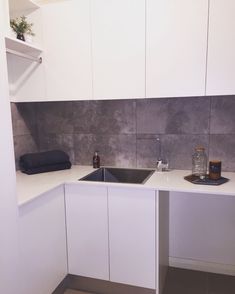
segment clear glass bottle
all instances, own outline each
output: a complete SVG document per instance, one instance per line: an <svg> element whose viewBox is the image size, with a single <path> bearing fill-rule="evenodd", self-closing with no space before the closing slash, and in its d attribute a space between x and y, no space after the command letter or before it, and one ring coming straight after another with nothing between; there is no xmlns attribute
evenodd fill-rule
<svg viewBox="0 0 235 294"><path fill-rule="evenodd" d="M207 171L207 156L205 152L205 148L200 146L195 148L195 152L192 156L192 174L199 177L200 179L204 179L206 175Z"/></svg>

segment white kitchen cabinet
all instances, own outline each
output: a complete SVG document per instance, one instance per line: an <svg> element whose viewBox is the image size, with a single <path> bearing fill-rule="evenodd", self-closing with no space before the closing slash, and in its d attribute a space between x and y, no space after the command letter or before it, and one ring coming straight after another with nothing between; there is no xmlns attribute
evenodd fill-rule
<svg viewBox="0 0 235 294"><path fill-rule="evenodd" d="M69 100L92 99L92 71L90 16L90 0L71 0L69 1L60 1L42 6L43 22L43 29L45 57L44 61L45 63L46 89L46 96L45 100Z"/></svg>
<svg viewBox="0 0 235 294"><path fill-rule="evenodd" d="M235 2L232 0L210 0L209 23L208 50L207 86L206 89L206 95L226 95L235 94L235 85L234 81L235 71L235 37L234 33L235 21Z"/></svg>
<svg viewBox="0 0 235 294"><path fill-rule="evenodd" d="M147 0L146 25L146 97L163 97L192 96L205 95L206 51L207 53L207 33L208 11L208 0ZM221 0L221 6L224 5Z"/></svg>
<svg viewBox="0 0 235 294"><path fill-rule="evenodd" d="M115 98L119 99L126 98L141 98L145 97L145 0L91 0L92 43L93 71L93 90L95 99L110 99Z"/></svg>
<svg viewBox="0 0 235 294"><path fill-rule="evenodd" d="M109 280L109 263L108 240L108 218L107 195L107 188L103 186L77 184L73 185L66 185L66 205L67 227L68 249L68 267L69 273L82 276L105 280Z"/></svg>
<svg viewBox="0 0 235 294"><path fill-rule="evenodd" d="M110 261L110 281L148 288L155 289L156 285L155 281L156 277L156 246L155 241L156 235L155 212L156 207L155 200L155 191L144 189L118 187L114 188L109 187L108 189L109 221Z"/></svg>
<svg viewBox="0 0 235 294"><path fill-rule="evenodd" d="M64 278L67 274L66 234L65 219L64 190L62 185L42 195L33 201L20 206L19 211L19 236L21 276L21 280L23 288L23 293L30 293L39 294L52 293L53 291Z"/></svg>
<svg viewBox="0 0 235 294"><path fill-rule="evenodd" d="M159 206L154 190L122 187L108 187L94 184L90 185L82 183L83 184L67 184L65 187L66 198L67 236L68 244L68 265L69 273L81 276L94 278L141 287L153 289L160 286L158 261L165 265L163 258L168 258L167 243L161 242L156 244L156 238L159 234L158 228L160 223L156 217L156 212ZM158 251L161 247L162 259L160 260L158 256ZM164 244L166 254L162 253L162 249L161 244ZM163 235L162 240L166 240Z"/></svg>

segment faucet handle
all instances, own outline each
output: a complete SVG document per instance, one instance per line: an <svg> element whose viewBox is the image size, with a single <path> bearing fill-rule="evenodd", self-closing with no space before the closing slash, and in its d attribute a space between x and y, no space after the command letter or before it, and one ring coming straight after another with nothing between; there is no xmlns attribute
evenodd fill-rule
<svg viewBox="0 0 235 294"><path fill-rule="evenodd" d="M168 171L169 169L169 162L168 164L167 160L158 159L157 162L157 171L162 172L164 171Z"/></svg>
<svg viewBox="0 0 235 294"><path fill-rule="evenodd" d="M162 171L162 160L160 159L158 159L156 163L157 165L157 171Z"/></svg>

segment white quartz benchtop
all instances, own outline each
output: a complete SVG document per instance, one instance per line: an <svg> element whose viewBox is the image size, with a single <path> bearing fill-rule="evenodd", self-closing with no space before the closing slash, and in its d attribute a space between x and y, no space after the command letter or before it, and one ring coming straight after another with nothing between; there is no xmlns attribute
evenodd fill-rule
<svg viewBox="0 0 235 294"><path fill-rule="evenodd" d="M66 182L77 182L78 179L81 178L90 173L94 170L91 166L81 166L75 165L70 169L45 173L42 173L33 175L29 175L25 174L20 171L16 171L18 205L20 205L25 203L46 192Z"/></svg>
<svg viewBox="0 0 235 294"><path fill-rule="evenodd" d="M74 165L71 169L67 170L31 175L27 175L19 171L16 172L18 204L21 205L30 201L44 193L64 183L78 183L78 179L83 177L94 170L91 166L82 166ZM173 170L168 172L155 172L144 185L105 183L105 185L120 185L151 188L166 191L176 191L198 193L230 195L235 196L235 173L226 172L221 175L228 178L231 180L230 181L219 186L198 185L192 184L184 180L184 176L190 174L190 171L184 170ZM90 182L88 184L99 184L104 185L104 183Z"/></svg>

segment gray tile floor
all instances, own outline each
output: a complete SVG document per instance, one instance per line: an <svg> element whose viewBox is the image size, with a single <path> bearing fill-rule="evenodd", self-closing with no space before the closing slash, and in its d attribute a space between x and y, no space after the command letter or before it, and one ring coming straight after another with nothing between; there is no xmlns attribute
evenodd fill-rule
<svg viewBox="0 0 235 294"><path fill-rule="evenodd" d="M235 294L235 276L222 275L210 273L180 269L173 268L169 268L167 279L164 291L164 294ZM94 294L96 293L91 293L72 290L67 290L64 294Z"/></svg>
<svg viewBox="0 0 235 294"><path fill-rule="evenodd" d="M235 294L235 277L233 276L222 275L216 274L197 271L186 270L173 268L170 268L168 272L167 281L164 291L164 294Z"/></svg>

